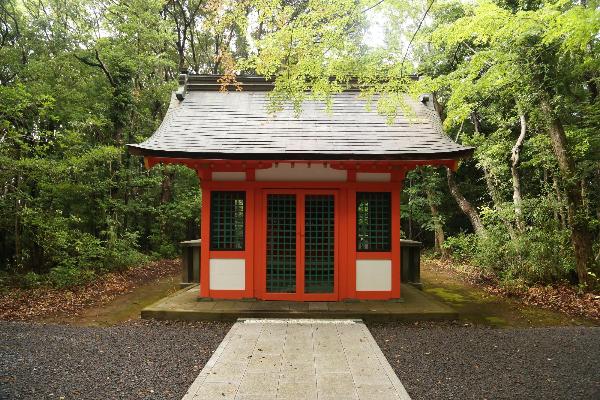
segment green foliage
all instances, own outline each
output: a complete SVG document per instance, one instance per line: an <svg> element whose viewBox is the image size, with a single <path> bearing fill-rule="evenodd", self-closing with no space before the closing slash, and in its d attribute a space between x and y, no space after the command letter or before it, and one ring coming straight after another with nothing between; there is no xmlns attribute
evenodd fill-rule
<svg viewBox="0 0 600 400"><path fill-rule="evenodd" d="M507 280L548 281L571 277L574 252L569 240L576 227L583 227L593 240L596 264L600 263L600 192L595 189L600 179L599 99L600 71L600 15L598 1L549 0L532 2L429 0L390 0L376 4L370 0L255 0L233 1L92 0L58 1L7 0L0 3L0 274L3 285L16 281L25 286L48 284L60 287L84 283L105 272L125 268L151 257L177 256L179 241L198 237L201 200L196 173L183 167L158 166L146 172L142 160L127 153L124 145L146 139L161 122L181 68L198 73L223 73L230 82L238 71L274 77L273 112L289 101L300 111L304 99L311 97L332 105L332 96L356 82L369 106L392 120L400 110L410 115L405 93L436 92L447 135L464 144L478 147L473 160L463 161L455 178L459 192L471 202L487 233L478 237L468 233L471 224L455 204L443 169L425 168L408 173L402 194L403 236L431 243L442 241L446 232L445 247L461 260L469 260ZM573 171L565 174L548 133L552 121L560 120L567 136L563 151L572 159ZM517 168L523 200L515 200L511 153L521 129L521 117L525 118L527 131ZM363 37L373 19L386 21L384 47L372 48ZM577 184L582 199L575 213L567 196ZM589 273L599 275L600 265ZM409 75L421 75L417 83Z"/></svg>
<svg viewBox="0 0 600 400"><path fill-rule="evenodd" d="M174 41L172 26L163 18L164 1L105 1L85 0L74 2L49 1L44 3L13 0L0 4L0 186L0 270L3 284L68 286L86 283L99 274L130 267L153 257L176 256L178 242L198 236L199 192L196 172L180 168L144 170L142 160L127 153L124 144L148 137L160 123L176 76L174 53L169 49Z"/></svg>
<svg viewBox="0 0 600 400"><path fill-rule="evenodd" d="M47 277L47 283L57 288L63 288L85 284L91 282L95 277L95 273L91 270L83 269L79 267L60 265L51 269Z"/></svg>
<svg viewBox="0 0 600 400"><path fill-rule="evenodd" d="M496 275L502 280L510 281L521 280L527 283L549 283L561 280L571 279L574 271L574 262L569 241L569 231L557 229L549 231L535 227L530 229L515 239L511 239L503 227L499 226L488 227L488 234L482 237L472 234L461 234L449 237L445 243L446 248L450 250L456 260L470 263Z"/></svg>
<svg viewBox="0 0 600 400"><path fill-rule="evenodd" d="M448 237L443 246L449 250L455 260L462 262L468 262L472 261L478 252L478 237L473 234L468 234L461 232L456 235Z"/></svg>
<svg viewBox="0 0 600 400"><path fill-rule="evenodd" d="M569 238L570 234L569 230L562 227L552 216L552 210L556 205L543 198L531 200L525 205L526 214L530 219L527 228L522 232L512 237L494 210L488 209L483 213L487 231L485 236L461 233L448 238L445 245L450 251L453 257L459 261L472 263L506 281L522 281L526 283L549 283L561 280L572 280L574 275L574 262L573 253Z"/></svg>

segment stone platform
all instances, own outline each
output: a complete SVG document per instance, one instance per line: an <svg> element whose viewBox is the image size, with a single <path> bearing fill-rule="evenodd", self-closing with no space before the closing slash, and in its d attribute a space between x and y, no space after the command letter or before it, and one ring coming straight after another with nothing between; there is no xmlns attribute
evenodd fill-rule
<svg viewBox="0 0 600 400"><path fill-rule="evenodd" d="M450 307L434 299L425 293L409 285L401 285L402 301L311 302L244 300L222 300L198 301L199 288L197 285L179 291L143 309L140 316L144 319L200 321L198 320L225 320L234 321L240 318L330 318L359 319L374 322L436 320L452 320L458 318L458 313Z"/></svg>

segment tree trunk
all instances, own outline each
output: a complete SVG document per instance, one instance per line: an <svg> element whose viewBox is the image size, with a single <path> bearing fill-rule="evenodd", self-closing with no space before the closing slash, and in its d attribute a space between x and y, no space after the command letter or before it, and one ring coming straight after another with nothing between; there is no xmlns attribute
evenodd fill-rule
<svg viewBox="0 0 600 400"><path fill-rule="evenodd" d="M587 185L587 181L584 176L580 181L581 193L582 200L583 206L583 212L585 216L586 220L589 219L591 214L590 209L590 205L588 192Z"/></svg>
<svg viewBox="0 0 600 400"><path fill-rule="evenodd" d="M494 207L494 208L498 213L500 219L505 226L508 232L510 237L514 240L516 236L514 229L510 221L505 218L503 214L502 207L503 200L501 195L498 191L493 178L491 174L486 167L482 167L483 170L487 188L490 193Z"/></svg>
<svg viewBox="0 0 600 400"><path fill-rule="evenodd" d="M186 70L185 65L185 49L181 46L178 43L178 72L181 73L182 73Z"/></svg>
<svg viewBox="0 0 600 400"><path fill-rule="evenodd" d="M454 178L454 173L451 169L446 167L447 177L447 181L451 194L457 203L459 207L467 216L472 226L475 233L480 236L486 236L486 231L476 209L471 204L462 194ZM437 100L437 96L433 92L433 102L434 108L441 122L443 122L443 110L441 105Z"/></svg>
<svg viewBox="0 0 600 400"><path fill-rule="evenodd" d="M596 205L596 211L595 209L597 219L600 220L600 202L597 202ZM595 182L600 182L600 168L597 168L596 171L596 175Z"/></svg>
<svg viewBox="0 0 600 400"><path fill-rule="evenodd" d="M567 223L567 219L563 205L565 204L562 192L558 182L557 176L554 174L552 175L553 183L553 187L555 191L556 198L558 206L558 213L560 217L560 221L562 229L567 229L568 227Z"/></svg>
<svg viewBox="0 0 600 400"><path fill-rule="evenodd" d="M163 179L161 183L161 196L160 200L161 204L165 204L171 201L172 199L172 173L164 171L163 172Z"/></svg>
<svg viewBox="0 0 600 400"><path fill-rule="evenodd" d="M574 249L577 273L579 282L583 284L588 282L588 270L592 267L593 261L592 236L586 218L577 214L583 210L583 200L581 194L581 180L577 179L574 161L568 152L566 135L562 123L546 99L542 99L541 103L541 107L544 114L550 116L548 131L550 137L553 150L557 159L560 171L564 179L566 191L567 207L567 216L571 231L571 241Z"/></svg>
<svg viewBox="0 0 600 400"><path fill-rule="evenodd" d="M21 176L17 175L15 185L15 201L14 224L15 252L15 261L17 266L20 267L22 263L22 255L21 238L20 219L19 221L20 213L20 200L19 195L20 177Z"/></svg>
<svg viewBox="0 0 600 400"><path fill-rule="evenodd" d="M214 61L212 73L214 74L218 74L218 72L220 64L220 43L219 36L217 35L215 36L214 57Z"/></svg>
<svg viewBox="0 0 600 400"><path fill-rule="evenodd" d="M558 200L554 201L554 197L551 192L547 192L549 193L547 194L553 198L553 208L552 206L554 219L559 225L561 222L559 216L559 210L557 206ZM550 185L549 180L549 175L548 171L545 167L543 170L543 187L545 190L549 190ZM554 188L554 186L551 187Z"/></svg>
<svg viewBox="0 0 600 400"><path fill-rule="evenodd" d="M511 169L513 189L513 199L515 214L517 229L522 232L525 229L522 208L522 200L520 178L518 168L520 164L520 153L522 149L527 130L526 119L525 115L521 113L520 118L521 129L520 134L512 150L511 159Z"/></svg>
<svg viewBox="0 0 600 400"><path fill-rule="evenodd" d="M441 255L442 259L447 258L448 254L447 250L444 246L445 236L439 213L437 206L435 203L433 194L430 188L426 190L426 195L430 209L434 226L435 248L436 252Z"/></svg>
<svg viewBox="0 0 600 400"><path fill-rule="evenodd" d="M463 196L458 187L454 178L454 172L450 169L446 167L447 176L447 180L450 191L451 194L457 203L459 207L467 216L470 221L475 233L480 236L486 236L486 231L476 210L467 199Z"/></svg>
<svg viewBox="0 0 600 400"><path fill-rule="evenodd" d="M190 28L190 46L193 65L193 69L196 74L198 74L200 69L196 50L194 33L195 31L195 24L193 24Z"/></svg>

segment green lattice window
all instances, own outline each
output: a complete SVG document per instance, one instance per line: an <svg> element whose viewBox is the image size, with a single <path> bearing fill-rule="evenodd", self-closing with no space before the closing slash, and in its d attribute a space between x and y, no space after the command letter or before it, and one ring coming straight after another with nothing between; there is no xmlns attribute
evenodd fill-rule
<svg viewBox="0 0 600 400"><path fill-rule="evenodd" d="M267 292L272 293L296 293L296 196L284 194L268 194L267 199L267 250L266 248L267 263L266 280Z"/></svg>
<svg viewBox="0 0 600 400"><path fill-rule="evenodd" d="M335 200L333 195L306 195L305 200L305 293L333 293L334 289L334 244Z"/></svg>
<svg viewBox="0 0 600 400"><path fill-rule="evenodd" d="M241 191L212 191L211 196L210 231L210 246L211 250L244 250L245 238L245 192Z"/></svg>
<svg viewBox="0 0 600 400"><path fill-rule="evenodd" d="M391 192L357 192L356 196L357 238L357 251L384 252L391 251Z"/></svg>

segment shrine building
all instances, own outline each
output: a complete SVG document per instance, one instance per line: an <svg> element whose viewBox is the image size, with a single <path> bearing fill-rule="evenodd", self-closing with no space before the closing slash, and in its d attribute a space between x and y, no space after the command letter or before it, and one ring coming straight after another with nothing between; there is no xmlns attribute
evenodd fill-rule
<svg viewBox="0 0 600 400"><path fill-rule="evenodd" d="M139 144L128 144L129 152L143 156L147 169L157 164L183 164L197 171L202 194L199 297L227 299L257 298L266 300L331 301L354 299L396 299L401 297L400 196L405 174L419 165L444 166L455 169L459 159L470 157L474 149L457 144L444 135L430 96L405 100L413 112L396 116L393 123L369 107L358 91L351 89L334 95L329 110L323 102L305 100L298 114L290 105L277 112L269 113L271 82L260 77L237 77L236 85L223 85L220 76L184 75L159 128L150 138Z"/></svg>

